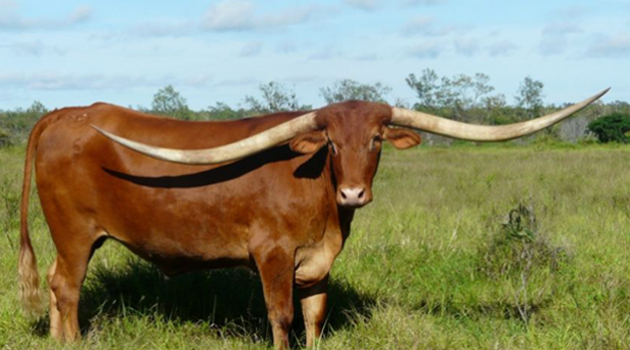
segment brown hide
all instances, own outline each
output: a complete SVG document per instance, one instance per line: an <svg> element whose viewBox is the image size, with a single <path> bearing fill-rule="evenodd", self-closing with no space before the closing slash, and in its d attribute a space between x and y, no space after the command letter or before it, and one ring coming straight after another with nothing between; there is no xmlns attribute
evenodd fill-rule
<svg viewBox="0 0 630 350"><path fill-rule="evenodd" d="M30 171L30 158L34 153L38 193L59 256L49 271L48 281L51 289L51 334L59 339L74 340L78 333L77 309L78 295L95 242L104 236L119 241L140 256L156 264L168 275L197 269L246 265L260 271L276 347L288 347L288 329L293 317L292 290L294 284L300 288L309 345L319 336L325 312L325 293L328 273L348 234L355 208L366 204L372 199L371 188L381 151L381 141L391 134L394 146L419 144L419 138L409 131L389 132L386 126L391 117L391 109L386 105L354 101L329 106L316 112L320 133L296 138L294 143L275 147L233 163L210 166L189 166L153 159L116 144L91 128L92 124L117 135L147 144L176 149L201 149L227 144L255 134L298 116L304 112L290 112L228 122L186 122L153 116L106 104L97 104L84 108L66 108L45 116L34 129L29 142L26 171ZM21 206L24 226L27 202ZM23 226L22 239L28 240L28 233ZM26 242L25 257L31 244ZM349 202L346 195L356 197Z"/></svg>

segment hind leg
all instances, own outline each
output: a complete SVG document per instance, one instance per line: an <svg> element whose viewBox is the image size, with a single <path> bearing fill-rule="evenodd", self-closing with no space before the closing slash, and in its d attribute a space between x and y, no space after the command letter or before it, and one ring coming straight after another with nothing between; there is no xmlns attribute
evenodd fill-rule
<svg viewBox="0 0 630 350"><path fill-rule="evenodd" d="M55 213L54 217L47 214L47 218L55 218L48 221L54 243L57 250L57 256L48 274L51 308L50 313L51 327L50 332L53 337L62 341L75 341L80 335L80 331L78 319L78 309L80 290L86 275L88 264L100 235L86 220L82 220L79 215L73 215L68 211ZM74 220L67 220L68 217L75 218Z"/></svg>
<svg viewBox="0 0 630 350"><path fill-rule="evenodd" d="M50 302L50 309L49 313L50 319L50 335L57 340L62 341L63 339L63 326L61 320L61 316L57 304L57 300L55 295L51 287L53 277L55 273L56 267L57 264L55 260L49 269L47 275L47 280L49 288Z"/></svg>
<svg viewBox="0 0 630 350"><path fill-rule="evenodd" d="M38 182L39 193L43 211L57 252L57 256L48 273L48 279L50 291L50 327L50 332L53 337L62 341L73 341L79 337L78 307L80 290L87 271L87 266L96 243L105 233L97 226L94 218L83 211L77 209L77 204L69 197L58 196L58 192L48 192L47 189L52 188L59 190L59 186L53 187L48 184L43 185Z"/></svg>
<svg viewBox="0 0 630 350"><path fill-rule="evenodd" d="M51 316L59 318L54 320L58 326L61 323L63 331L63 339L66 341L75 341L80 335L79 330L78 313L78 309L80 290L86 275L88 263L92 253L92 247L95 241L87 240L74 240L73 242L67 243L62 246L57 245L58 249L58 253L55 270L51 280L50 286L57 308L58 314L51 311ZM51 323L51 334L53 331L53 323Z"/></svg>

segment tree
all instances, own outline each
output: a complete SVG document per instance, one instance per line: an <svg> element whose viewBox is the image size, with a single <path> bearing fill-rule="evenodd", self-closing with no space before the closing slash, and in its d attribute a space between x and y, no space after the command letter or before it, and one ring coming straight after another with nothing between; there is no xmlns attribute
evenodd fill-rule
<svg viewBox="0 0 630 350"><path fill-rule="evenodd" d="M456 119L461 120L465 119L465 114L471 109L475 107L480 107L483 102L482 97L495 90L489 83L490 77L482 73L476 73L473 77L463 74L457 75L450 79L446 77L442 77L442 84L438 92L438 102L444 107L450 108L454 113Z"/></svg>
<svg viewBox="0 0 630 350"><path fill-rule="evenodd" d="M34 101L30 107L26 109L18 108L13 111L0 111L0 146L5 146L13 144L19 144L27 140L31 130L36 123L44 114L48 113L48 109L39 101Z"/></svg>
<svg viewBox="0 0 630 350"><path fill-rule="evenodd" d="M482 73L477 73L473 76L461 74L449 78L445 76L440 78L432 69L424 69L421 76L419 79L412 73L405 79L407 83L416 93L420 100L420 104L430 108L452 108L467 109L478 105L482 102L482 98L492 92L495 88L489 85L490 77Z"/></svg>
<svg viewBox="0 0 630 350"><path fill-rule="evenodd" d="M406 79L407 84L415 91L421 102L414 107L420 110L426 110L430 112L438 112L445 116L458 120L478 120L470 114L471 109L475 108L480 109L489 103L487 99L494 97L488 95L495 89L489 83L490 77L482 73L477 73L473 76L462 74L456 75L451 78L445 76L439 77L432 69L424 69L419 79L414 74L410 74ZM494 102L501 100L501 96L495 96Z"/></svg>
<svg viewBox="0 0 630 350"><path fill-rule="evenodd" d="M437 98L436 94L440 87L438 83L439 78L433 69L424 69L420 78L416 78L415 74L410 74L405 80L411 89L415 91L420 101L420 105L429 108L437 108Z"/></svg>
<svg viewBox="0 0 630 350"><path fill-rule="evenodd" d="M174 89L172 85L169 85L162 89L161 89L154 95L152 103L152 112L159 114L171 116L183 120L192 120L192 114L188 106L185 98L181 96L179 92Z"/></svg>
<svg viewBox="0 0 630 350"><path fill-rule="evenodd" d="M619 113L614 113L595 120L588 124L588 130L595 134L599 141L603 143L611 142L628 143L630 142L630 115Z"/></svg>
<svg viewBox="0 0 630 350"><path fill-rule="evenodd" d="M544 85L542 82L535 80L528 76L524 80L520 85L515 97L518 107L522 108L526 111L527 119L530 119L538 116L543 108L543 89Z"/></svg>
<svg viewBox="0 0 630 350"><path fill-rule="evenodd" d="M486 97L482 99L483 111L485 114L485 121L492 125L496 125L509 124L515 121L510 114L505 112L509 109L506 101L505 95L501 94L497 94L495 95Z"/></svg>
<svg viewBox="0 0 630 350"><path fill-rule="evenodd" d="M31 113L38 116L38 119L45 114L49 112L49 110L39 101L34 101L31 105L26 111L27 113Z"/></svg>
<svg viewBox="0 0 630 350"><path fill-rule="evenodd" d="M373 85L367 84L362 84L356 81L349 79L343 79L334 83L332 87L320 88L320 95L325 99L328 104L350 100L359 100L377 102L385 102L385 96L391 92L391 88L383 85L379 82Z"/></svg>
<svg viewBox="0 0 630 350"><path fill-rule="evenodd" d="M210 106L204 114L208 114L208 120L233 120L238 119L243 117L245 113L242 109L238 110L234 110L228 105L222 102L216 102L215 106Z"/></svg>
<svg viewBox="0 0 630 350"><path fill-rule="evenodd" d="M265 114L286 111L303 110L310 109L312 106L300 105L294 91L285 87L279 83L272 81L266 84L260 84L259 89L262 95L262 101L252 96L246 96L244 102L245 106L257 114Z"/></svg>

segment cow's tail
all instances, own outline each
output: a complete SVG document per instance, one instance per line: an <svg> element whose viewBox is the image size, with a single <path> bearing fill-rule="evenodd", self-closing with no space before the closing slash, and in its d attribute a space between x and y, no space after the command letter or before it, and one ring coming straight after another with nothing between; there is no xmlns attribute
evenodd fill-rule
<svg viewBox="0 0 630 350"><path fill-rule="evenodd" d="M31 242L28 229L28 216L29 198L31 185L33 162L41 134L49 123L50 118L44 116L34 127L30 135L27 148L23 179L22 195L20 209L20 243L18 269L19 275L19 294L22 305L27 314L32 315L38 315L42 313L42 301L39 276L36 257Z"/></svg>

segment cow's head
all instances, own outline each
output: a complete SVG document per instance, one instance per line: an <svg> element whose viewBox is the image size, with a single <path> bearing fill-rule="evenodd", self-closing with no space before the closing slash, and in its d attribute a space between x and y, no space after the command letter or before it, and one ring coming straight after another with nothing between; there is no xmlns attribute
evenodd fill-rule
<svg viewBox="0 0 630 350"><path fill-rule="evenodd" d="M560 121L590 104L606 93L608 89L592 97L562 110L536 119L520 123L500 126L486 126L466 124L420 112L376 103L352 101L332 105L315 111L309 112L276 126L242 140L216 148L201 150L181 150L162 148L147 145L119 137L93 126L97 130L118 143L152 157L177 163L202 165L220 163L237 160L287 142L294 151L301 153L313 153L325 146L329 148L330 156L337 185L337 201L339 205L350 207L360 207L370 202L372 198L371 189L372 181L377 168L383 141L387 141L400 150L420 144L420 137L411 128L454 138L473 141L499 141L508 140L531 134Z"/></svg>
<svg viewBox="0 0 630 350"><path fill-rule="evenodd" d="M297 135L290 143L291 150L304 154L317 152L323 147L327 147L336 185L336 199L338 204L345 207L362 207L372 200L372 182L377 169L383 141L389 142L398 149L405 149L418 145L420 141L420 135L411 129L394 128L387 126L391 122L392 108L384 104L355 101L350 101L329 106L318 111L316 121L319 129Z"/></svg>

